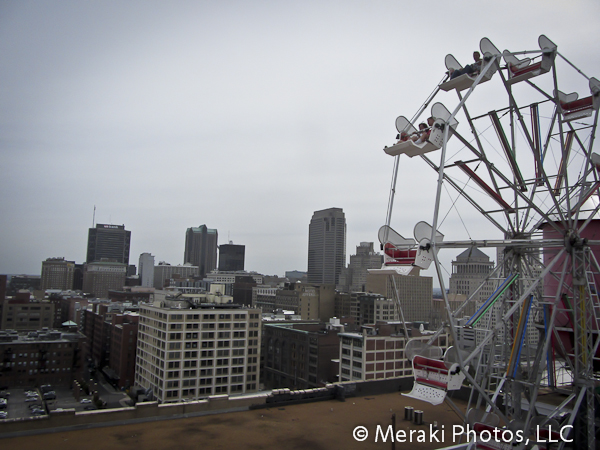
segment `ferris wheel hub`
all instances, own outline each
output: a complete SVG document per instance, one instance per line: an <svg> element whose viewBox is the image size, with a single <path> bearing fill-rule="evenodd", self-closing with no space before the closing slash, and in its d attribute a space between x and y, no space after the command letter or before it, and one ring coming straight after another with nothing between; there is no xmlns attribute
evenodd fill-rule
<svg viewBox="0 0 600 450"><path fill-rule="evenodd" d="M587 238L582 238L576 230L571 229L566 231L564 241L566 250L570 253L575 249L581 249L587 246L588 240Z"/></svg>

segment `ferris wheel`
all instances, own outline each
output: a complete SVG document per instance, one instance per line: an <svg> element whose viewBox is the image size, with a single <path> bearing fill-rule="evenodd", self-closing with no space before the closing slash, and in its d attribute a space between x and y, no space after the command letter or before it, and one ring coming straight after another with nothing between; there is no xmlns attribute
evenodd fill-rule
<svg viewBox="0 0 600 450"><path fill-rule="evenodd" d="M378 271L392 276L413 276L433 264L444 296L447 317L444 324L425 346L410 340L405 351L412 359L415 384L408 396L435 404L450 400L451 392L466 384L472 389L465 421L477 430L479 445L495 449L516 441L515 432L521 430L520 448L530 448L545 437L555 438L560 449L570 440L582 448L596 448L600 377L600 245L600 155L593 150L600 105L600 80L587 76L559 52L556 44L542 34L535 50L501 52L488 38L482 38L472 64L463 66L451 55L446 56L446 75L411 120L401 115L396 121L399 141L383 150L395 158L386 223L378 232L384 255L384 265ZM437 183L432 223L419 222L414 229L415 239L406 238L392 228L392 214L401 158L418 158L435 172ZM476 295L478 290L459 306L451 306L446 294L438 252L448 249L497 248L498 264L481 285L493 285L493 294L482 301ZM483 239L452 240L452 231L438 229L445 214L459 209L470 209L486 222L490 235ZM455 345L443 354L435 349L436 336L448 330ZM547 393L563 394L559 405L549 407L543 401ZM507 432L499 442L487 441L481 437L492 430ZM580 92L563 92L574 80ZM487 103L488 109L478 113L473 106ZM567 431L558 437L558 428Z"/></svg>

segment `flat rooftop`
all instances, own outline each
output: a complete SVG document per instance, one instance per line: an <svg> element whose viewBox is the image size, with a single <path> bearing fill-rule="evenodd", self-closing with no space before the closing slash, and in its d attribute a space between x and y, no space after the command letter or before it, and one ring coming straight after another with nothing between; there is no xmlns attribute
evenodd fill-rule
<svg viewBox="0 0 600 450"><path fill-rule="evenodd" d="M408 445L412 449L435 449L453 445L452 426L463 424L456 413L446 404L436 406L403 396L397 393L349 398L344 402L335 400L268 408L195 417L108 426L71 431L55 429L52 433L21 437L0 439L3 448L17 448L21 450L38 450L42 448L68 450L80 450L83 442L87 450L146 448L157 450L177 448L182 450L203 448L218 449L244 449L283 448L315 450L350 449L374 449L391 448L390 437L385 444L380 434L375 442L378 424L385 433L391 423L392 413L396 413L396 429L406 431L407 443L399 443L397 449ZM404 419L405 405L424 412L424 425L416 425ZM435 421L444 426L445 440L439 443L430 437L430 425ZM352 431L359 426L366 427L369 434L363 442L355 441ZM419 432L426 435L425 442L417 442ZM456 406L464 409L465 402L455 401ZM408 436L413 430L413 440L409 445ZM437 432L437 438L441 440L441 433Z"/></svg>

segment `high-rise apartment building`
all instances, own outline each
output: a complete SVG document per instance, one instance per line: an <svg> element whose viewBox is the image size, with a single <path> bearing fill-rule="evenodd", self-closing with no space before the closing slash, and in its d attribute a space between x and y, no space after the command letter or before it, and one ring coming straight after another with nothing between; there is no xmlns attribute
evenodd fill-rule
<svg viewBox="0 0 600 450"><path fill-rule="evenodd" d="M96 224L96 228L90 228L88 235L88 242L86 262L89 263L99 261L103 259L124 264L129 265L129 259L131 232L125 229L125 225Z"/></svg>
<svg viewBox="0 0 600 450"><path fill-rule="evenodd" d="M149 253L142 253L139 258L139 269L140 285L143 287L153 287L154 283L154 264L155 260L153 256Z"/></svg>
<svg viewBox="0 0 600 450"><path fill-rule="evenodd" d="M41 289L44 290L53 289L68 290L73 289L73 285L75 268L75 261L66 261L63 257L58 258L49 258L42 262L41 283Z"/></svg>
<svg viewBox="0 0 600 450"><path fill-rule="evenodd" d="M219 252L218 271L244 271L245 253L245 245L236 245L231 242L228 244L219 245Z"/></svg>
<svg viewBox="0 0 600 450"><path fill-rule="evenodd" d="M141 305L136 366L136 384L142 387L160 402L178 402L184 399L197 399L216 394L239 394L257 392L259 385L260 345L261 331L260 309L235 307L231 305L204 304L185 301L165 300L160 306L150 305Z"/></svg>
<svg viewBox="0 0 600 450"><path fill-rule="evenodd" d="M308 270L308 283L327 284L337 285L339 281L339 276L346 263L346 224L344 212L341 208L330 208L323 210L314 212L309 227Z"/></svg>
<svg viewBox="0 0 600 450"><path fill-rule="evenodd" d="M184 257L184 264L190 264L199 268L199 276L203 277L217 267L217 251L218 233L216 229L210 229L205 225L188 228L186 232L185 250Z"/></svg>

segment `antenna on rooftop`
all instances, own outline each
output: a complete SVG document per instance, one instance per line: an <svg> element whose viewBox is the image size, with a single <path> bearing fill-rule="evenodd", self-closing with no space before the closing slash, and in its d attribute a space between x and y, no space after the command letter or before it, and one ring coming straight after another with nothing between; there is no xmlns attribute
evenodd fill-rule
<svg viewBox="0 0 600 450"><path fill-rule="evenodd" d="M95 225L95 217L96 207L94 204L93 216L93 220L92 229Z"/></svg>

